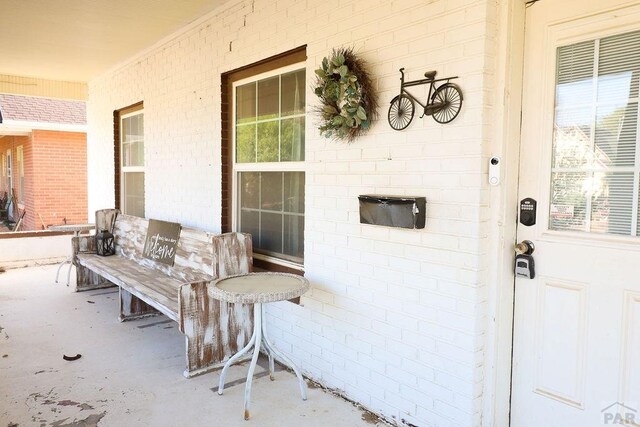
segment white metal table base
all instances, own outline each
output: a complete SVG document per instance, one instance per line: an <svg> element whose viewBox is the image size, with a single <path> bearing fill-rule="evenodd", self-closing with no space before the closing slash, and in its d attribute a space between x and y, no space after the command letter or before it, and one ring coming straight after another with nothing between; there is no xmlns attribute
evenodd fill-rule
<svg viewBox="0 0 640 427"><path fill-rule="evenodd" d="M244 407L244 420L250 419L250 397L253 378L254 373L261 346L263 345L269 357L269 369L270 379L274 381L274 357L284 364L292 369L298 378L302 399L307 401L306 385L300 372L293 362L286 356L277 350L268 338L264 313L264 309L261 303L254 303L254 330L251 338L246 346L230 358L223 367L219 381L218 395L222 395L224 390L225 378L229 368L232 365L254 346L253 355L250 363L245 386Z"/></svg>
<svg viewBox="0 0 640 427"><path fill-rule="evenodd" d="M72 270L73 265L72 261L74 256L70 256L60 264L57 270L55 282L57 285L60 271L63 266L68 263L69 264L69 268L68 270L66 286L68 287L70 282L71 268Z"/></svg>
<svg viewBox="0 0 640 427"><path fill-rule="evenodd" d="M55 231L66 231L64 232L73 231L73 237L79 237L81 232L86 231L92 230L95 226L92 224L64 224L66 225L53 226L48 229ZM68 263L69 267L67 275L67 279L66 286L69 287L70 281L71 271L73 267L73 251L72 254L64 261L60 264L57 270L55 282L56 284L59 283L58 279L60 271L63 266Z"/></svg>

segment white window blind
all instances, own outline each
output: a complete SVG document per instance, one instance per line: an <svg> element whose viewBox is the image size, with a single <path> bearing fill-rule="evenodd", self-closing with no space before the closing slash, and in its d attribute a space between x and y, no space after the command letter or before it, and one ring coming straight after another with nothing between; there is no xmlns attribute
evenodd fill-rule
<svg viewBox="0 0 640 427"><path fill-rule="evenodd" d="M549 229L566 230L634 236L640 235L639 219L640 165L638 141L638 91L640 79L640 31L559 47L557 53L555 116L551 186L551 196Z"/></svg>

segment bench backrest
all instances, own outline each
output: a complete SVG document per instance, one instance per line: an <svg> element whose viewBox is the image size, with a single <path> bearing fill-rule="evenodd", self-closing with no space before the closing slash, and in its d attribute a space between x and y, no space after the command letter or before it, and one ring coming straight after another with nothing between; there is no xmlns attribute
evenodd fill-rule
<svg viewBox="0 0 640 427"><path fill-rule="evenodd" d="M170 276L180 280L189 281L206 281L230 274L237 274L250 271L252 260L251 243L250 236L240 233L229 233L225 235L217 235L193 228L182 227L176 252L174 265L170 266L142 257L149 221L146 219L118 213L113 229L115 240L116 254L132 260L141 265L161 271ZM231 255L238 259L228 259Z"/></svg>

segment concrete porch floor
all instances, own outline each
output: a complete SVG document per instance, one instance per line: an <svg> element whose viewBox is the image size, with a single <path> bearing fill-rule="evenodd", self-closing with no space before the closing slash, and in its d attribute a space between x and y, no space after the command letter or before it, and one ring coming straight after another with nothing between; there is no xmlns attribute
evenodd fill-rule
<svg viewBox="0 0 640 427"><path fill-rule="evenodd" d="M184 360L184 337L177 329L177 324L162 316L122 323L118 323L118 298L117 288L75 294L70 287L54 283L57 266L50 265L11 270L0 274L0 426L80 427L85 426L361 426L383 425L374 416L333 395L310 385L306 402L301 400L295 375L286 371L276 372L276 380L271 382L265 372L266 359L257 367L252 389L251 420L243 421L243 395L247 364L237 365L231 368L227 378L227 387L222 397L216 393L219 371L189 379L183 378ZM66 362L61 356L81 354L81 359Z"/></svg>

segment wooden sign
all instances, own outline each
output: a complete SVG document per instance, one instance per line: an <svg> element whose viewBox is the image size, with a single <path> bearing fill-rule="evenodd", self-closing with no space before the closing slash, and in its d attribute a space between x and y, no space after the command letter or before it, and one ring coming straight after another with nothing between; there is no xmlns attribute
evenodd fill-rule
<svg viewBox="0 0 640 427"><path fill-rule="evenodd" d="M143 251L143 257L172 266L173 266L176 252L181 230L181 225L177 223L168 222L150 219Z"/></svg>

